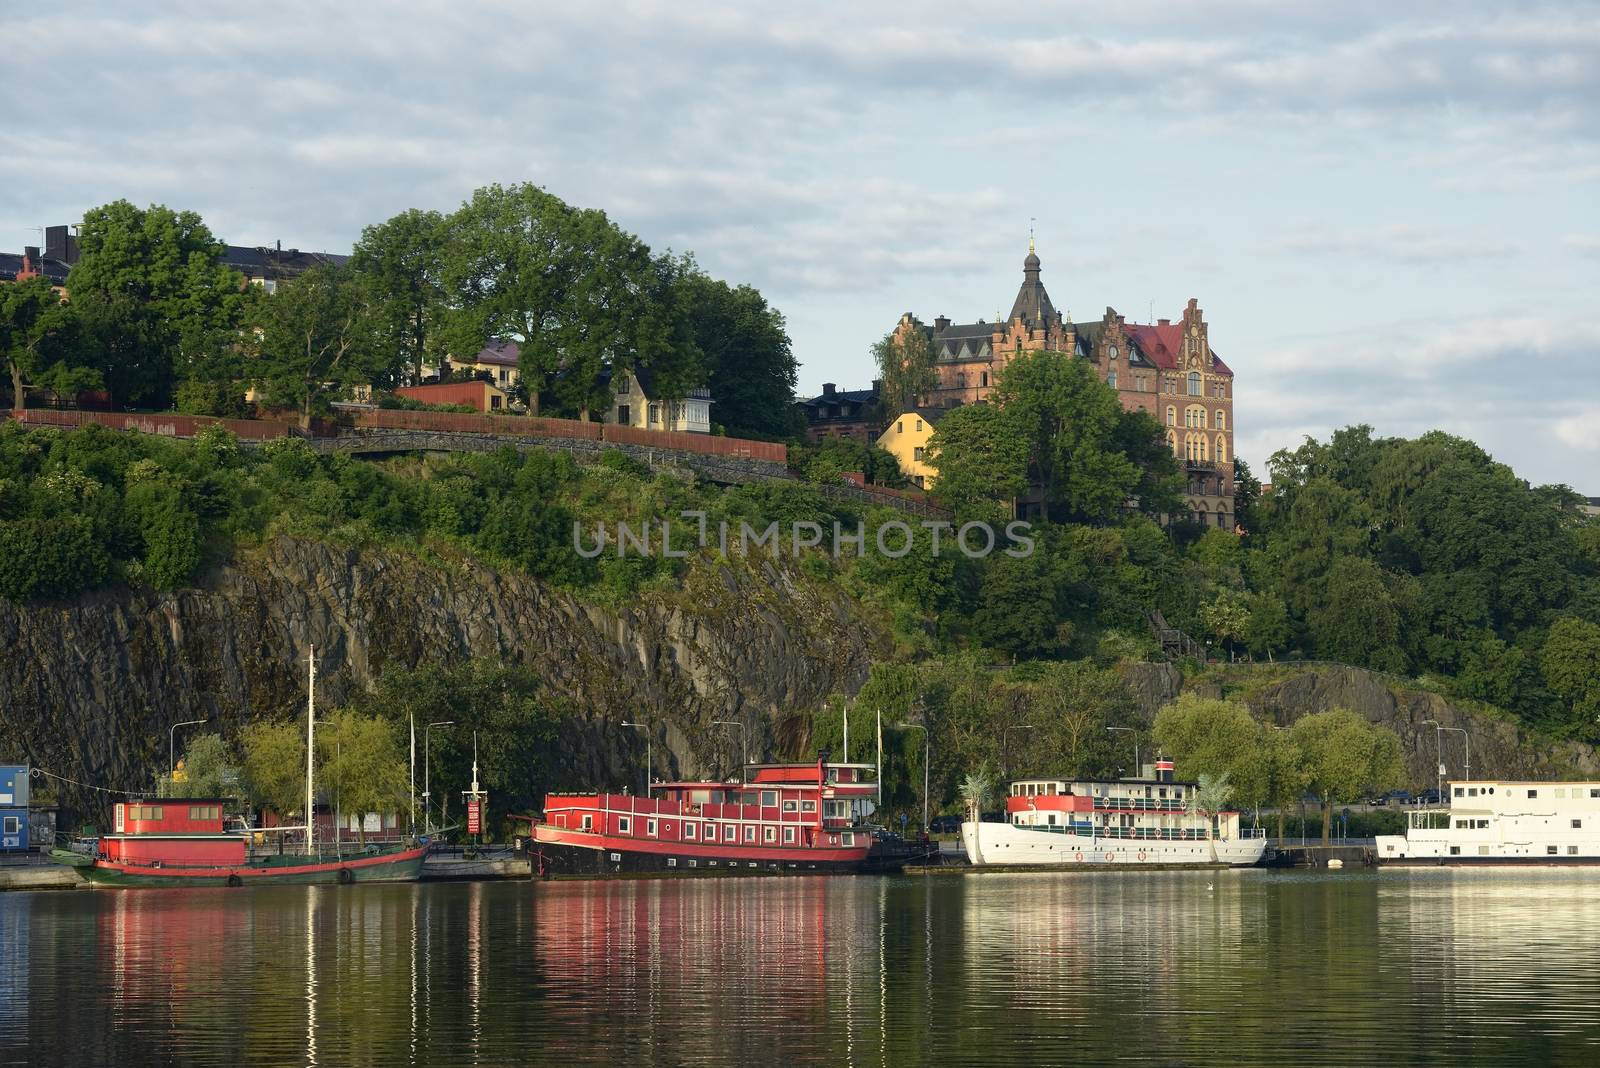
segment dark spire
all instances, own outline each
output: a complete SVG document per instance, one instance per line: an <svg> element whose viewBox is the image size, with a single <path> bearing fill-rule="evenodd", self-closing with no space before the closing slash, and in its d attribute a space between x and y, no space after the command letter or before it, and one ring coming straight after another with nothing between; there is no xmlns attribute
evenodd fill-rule
<svg viewBox="0 0 1600 1068"><path fill-rule="evenodd" d="M1010 319L1020 318L1032 325L1043 325L1054 317L1055 310L1048 294L1039 278L1040 261L1034 249L1034 244L1031 237L1028 254L1024 261L1024 280L1011 310Z"/></svg>

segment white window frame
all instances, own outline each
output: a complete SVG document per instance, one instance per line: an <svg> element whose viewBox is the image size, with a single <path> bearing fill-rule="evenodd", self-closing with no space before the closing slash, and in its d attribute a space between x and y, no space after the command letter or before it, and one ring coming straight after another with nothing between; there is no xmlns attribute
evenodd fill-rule
<svg viewBox="0 0 1600 1068"><path fill-rule="evenodd" d="M631 817L625 816L620 816L618 823L618 834L631 834Z"/></svg>
<svg viewBox="0 0 1600 1068"><path fill-rule="evenodd" d="M786 845L793 845L796 841L796 828L791 826L783 828L783 843Z"/></svg>

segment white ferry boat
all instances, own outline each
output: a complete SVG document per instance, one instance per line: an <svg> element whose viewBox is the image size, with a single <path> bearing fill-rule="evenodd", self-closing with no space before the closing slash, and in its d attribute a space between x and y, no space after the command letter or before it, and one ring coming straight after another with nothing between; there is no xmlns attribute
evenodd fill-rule
<svg viewBox="0 0 1600 1068"><path fill-rule="evenodd" d="M1025 779L1011 782L1006 800L1007 823L962 823L962 837L969 861L976 865L1211 865L1250 866L1261 862L1267 842L1263 830L1241 828L1239 812L1229 811L1207 816L1187 812L1196 783L1174 781L1172 760L1160 760L1145 767L1145 777L1120 779Z"/></svg>
<svg viewBox="0 0 1600 1068"><path fill-rule="evenodd" d="M1411 810L1406 835L1379 835L1374 842L1378 864L1600 864L1600 782L1498 781L1452 781L1448 791L1449 807Z"/></svg>

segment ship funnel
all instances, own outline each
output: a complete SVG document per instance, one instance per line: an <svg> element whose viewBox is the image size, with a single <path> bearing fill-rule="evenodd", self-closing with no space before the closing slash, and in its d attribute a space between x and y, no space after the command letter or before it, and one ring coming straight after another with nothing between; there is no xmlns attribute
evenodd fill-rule
<svg viewBox="0 0 1600 1068"><path fill-rule="evenodd" d="M1174 781L1174 762L1167 758L1158 758L1155 764L1155 777L1158 782L1165 782L1169 783Z"/></svg>

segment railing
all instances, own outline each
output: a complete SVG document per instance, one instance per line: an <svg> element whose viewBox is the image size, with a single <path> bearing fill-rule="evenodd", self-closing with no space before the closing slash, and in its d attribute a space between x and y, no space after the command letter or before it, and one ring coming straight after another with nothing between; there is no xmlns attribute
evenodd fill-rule
<svg viewBox="0 0 1600 1068"><path fill-rule="evenodd" d="M1113 809L1181 813L1186 811L1186 806L1180 801L1165 799L1094 797L1094 808L1098 810Z"/></svg>
<svg viewBox="0 0 1600 1068"><path fill-rule="evenodd" d="M262 441L286 437L291 431L287 424L273 421L228 419L167 413L118 413L76 410L29 409L10 412L10 419L27 425L78 428L90 425L100 425L114 430L131 431L172 438L188 438L207 426L220 426L230 431L241 440Z"/></svg>
<svg viewBox="0 0 1600 1068"><path fill-rule="evenodd" d="M1080 837L1104 839L1166 841L1204 841L1207 836L1204 829L1146 828L1115 828L1107 827L1097 828L1080 825L1015 825L1025 830L1074 835Z"/></svg>

